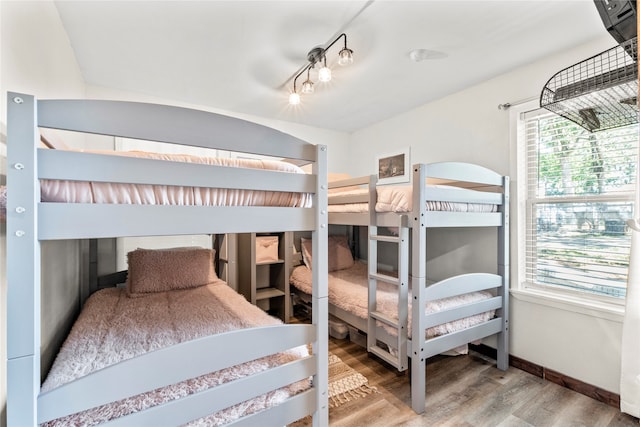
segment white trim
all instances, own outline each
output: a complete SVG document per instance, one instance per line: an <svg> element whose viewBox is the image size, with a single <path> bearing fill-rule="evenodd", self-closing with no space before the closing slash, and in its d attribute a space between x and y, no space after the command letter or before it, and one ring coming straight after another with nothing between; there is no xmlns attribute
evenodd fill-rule
<svg viewBox="0 0 640 427"><path fill-rule="evenodd" d="M624 311L624 306L617 304L612 304L601 300L593 299L579 298L560 293L528 288L526 289L511 289L511 295L517 300L528 302L586 315L597 318L605 319L619 323L623 323Z"/></svg>

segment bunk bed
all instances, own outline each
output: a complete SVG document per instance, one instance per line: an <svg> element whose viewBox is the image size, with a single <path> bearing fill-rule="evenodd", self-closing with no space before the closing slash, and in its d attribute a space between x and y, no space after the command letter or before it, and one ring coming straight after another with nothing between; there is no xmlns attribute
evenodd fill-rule
<svg viewBox="0 0 640 427"><path fill-rule="evenodd" d="M412 407L417 414L425 411L425 361L428 357L455 349L462 345L493 335L497 336L497 367L503 370L508 368L509 178L477 165L454 162L413 165L412 185L376 185L376 176L345 179L329 184L329 224L368 226L368 259L365 265L357 260L347 267L332 270L329 259L329 313L367 335L366 349L402 371L408 369L411 358ZM484 272L462 274L435 282L428 281L426 265L427 229L447 227L488 227L497 230L497 258L496 275ZM398 249L396 274L378 270L378 245L381 241L396 244ZM308 295L311 270L302 264L293 271L291 281L293 288ZM330 246L330 253L339 253Z"/></svg>
<svg viewBox="0 0 640 427"><path fill-rule="evenodd" d="M318 256L314 262L313 294L314 314L310 325L287 325L272 319L265 322L256 307L243 305L242 298L211 273L197 286L178 275L178 288L156 290L157 283L141 288L142 295L124 295L132 290L129 282L126 289L108 289L92 294L78 319L97 315L90 308L114 305L113 296L131 311L137 311L136 298L146 303L158 298L173 301L174 294L217 293L217 305L240 304L240 327L215 331L217 325L206 325L204 332L128 356L117 355L118 362L94 371L88 366L74 366L85 373L64 381L55 377L44 392L41 388L40 331L41 287L47 287L47 278L41 274L41 244L47 240L90 239L126 236L149 236L305 230L313 235L315 253L326 253L326 146L313 145L273 129L231 117L173 106L102 100L38 100L30 95L8 92L7 153L8 170L6 191L8 312L7 333L7 425L67 424L66 417L177 387L184 383L194 383L249 362L293 352L297 356L254 370L249 374L212 381L213 387L197 387L192 391L178 391L159 404L145 405L108 421L108 425L215 425L218 421L206 417L227 409L234 415L221 422L236 425L285 425L311 414L314 426L328 425L328 370L326 257ZM39 127L265 155L299 164L312 163L311 175L217 164L213 161L94 152L85 152L39 148ZM170 196L154 200L47 199L45 188L72 181L76 184L140 189L142 195L163 188L191 194L185 200ZM206 197L209 191L228 193L247 191L251 194L301 194L310 201L272 204L273 199ZM264 410L239 409L253 405L244 403L293 385L294 391ZM140 328L140 317L126 309L118 315ZM95 328L75 325L72 329L73 336ZM158 322L175 322L161 317L150 323L163 332ZM219 311L208 303L201 303L210 313Z"/></svg>

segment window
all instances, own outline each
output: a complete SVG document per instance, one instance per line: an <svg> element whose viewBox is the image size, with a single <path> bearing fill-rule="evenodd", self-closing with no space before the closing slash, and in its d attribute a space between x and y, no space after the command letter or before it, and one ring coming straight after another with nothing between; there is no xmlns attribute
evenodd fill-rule
<svg viewBox="0 0 640 427"><path fill-rule="evenodd" d="M591 133L572 122L543 110L522 114L520 144L526 144L526 172L525 279L529 287L578 292L582 295L604 295L620 298L625 297L631 235L625 221L633 217L636 171L638 156L638 124L599 132Z"/></svg>

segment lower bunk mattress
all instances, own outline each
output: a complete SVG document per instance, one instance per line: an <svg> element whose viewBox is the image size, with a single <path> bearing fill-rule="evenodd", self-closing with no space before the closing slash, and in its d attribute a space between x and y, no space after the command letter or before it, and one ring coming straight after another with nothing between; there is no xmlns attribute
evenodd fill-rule
<svg viewBox="0 0 640 427"><path fill-rule="evenodd" d="M98 291L89 298L60 351L41 389L45 392L112 364L155 350L200 337L245 328L283 323L249 303L222 280L218 279L212 283L194 288L161 292L135 297L130 296L125 289L111 288ZM44 426L91 426L191 394L307 356L309 351L303 346L182 382L45 423ZM187 425L210 426L225 424L240 417L273 406L310 387L310 380L303 380L190 423ZM219 348L220 352L233 352L234 348ZM188 363L188 360L175 360L176 365Z"/></svg>
<svg viewBox="0 0 640 427"><path fill-rule="evenodd" d="M355 261L351 267L329 272L328 277L328 295L329 303L365 321L368 317L368 265L360 261ZM428 328L425 333L425 339L431 338L464 329L487 321L495 317L495 309L483 313ZM428 301L424 311L427 314L494 297L490 292L480 291L438 300ZM395 320L398 320L398 296L396 287L386 283L379 282L377 286L377 310L387 316ZM312 291L312 271L303 264L295 268L290 277L290 283L297 290L306 294L310 295ZM390 335L397 335L396 329L384 324L380 324ZM409 302L408 336L411 336L411 303ZM411 301L411 292L409 292L409 301Z"/></svg>

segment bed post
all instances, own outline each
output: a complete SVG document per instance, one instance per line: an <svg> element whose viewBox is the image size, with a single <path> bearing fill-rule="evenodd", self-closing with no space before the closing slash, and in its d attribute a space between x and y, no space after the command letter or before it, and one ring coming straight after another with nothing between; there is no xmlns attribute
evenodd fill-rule
<svg viewBox="0 0 640 427"><path fill-rule="evenodd" d="M15 426L37 425L37 399L40 387L40 246L37 227L37 206L40 196L36 159L39 140L37 129L37 111L35 97L9 92L7 96L7 184L9 189L7 197L7 425Z"/></svg>
<svg viewBox="0 0 640 427"><path fill-rule="evenodd" d="M411 349L409 349L411 360L411 391L412 409L418 414L425 412L426 369L425 351L424 347L426 326L424 312L426 293L426 231L425 216L426 202L425 197L426 165L420 164L413 166L412 217L412 255L411 278L412 286L412 316Z"/></svg>
<svg viewBox="0 0 640 427"><path fill-rule="evenodd" d="M328 208L327 146L318 145L316 160L313 166L313 174L317 175L316 192L313 202L316 216L315 228L312 234L312 254L323 254L323 256L313 256L312 279L313 283L312 294L312 322L316 331L315 341L313 345L313 352L316 358L316 374L314 378L314 386L317 390L316 399L316 411L313 417L313 427L323 427L329 425L328 410L328 280Z"/></svg>
<svg viewBox="0 0 640 427"><path fill-rule="evenodd" d="M502 370L507 370L509 365L509 299L510 281L509 277L510 263L510 243L509 231L510 227L509 216L509 201L510 197L509 176L504 176L503 181L504 200L501 207L502 211L503 225L499 227L498 238L498 274L502 276L503 280L503 285L499 291L499 295L502 296L502 307L498 312L503 321L502 330L497 337L497 367Z"/></svg>

